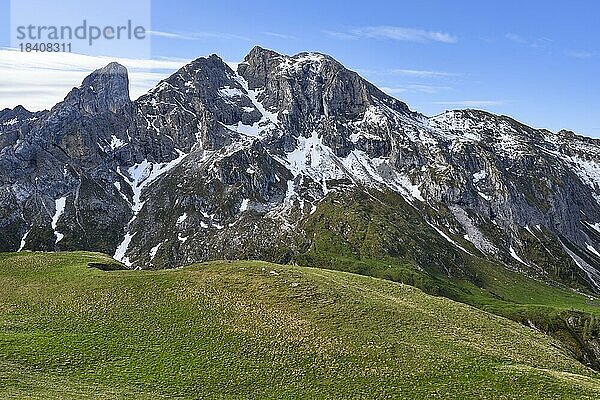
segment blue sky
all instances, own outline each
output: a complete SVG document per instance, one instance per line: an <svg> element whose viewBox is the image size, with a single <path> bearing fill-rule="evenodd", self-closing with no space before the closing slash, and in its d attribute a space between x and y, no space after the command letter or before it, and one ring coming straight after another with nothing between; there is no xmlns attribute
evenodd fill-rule
<svg viewBox="0 0 600 400"><path fill-rule="evenodd" d="M478 108L512 116L530 125L555 129L567 128L589 136L600 137L600 25L597 21L600 10L600 3L593 1L550 2L546 1L382 1L360 2L336 1L260 1L248 2L157 0L152 2L152 57L188 60L215 52L228 61L239 61L256 44L287 54L310 50L329 54L417 110L429 115L456 108ZM0 48L9 46L8 20L0 33ZM0 15L7 15L9 0L0 0Z"/></svg>

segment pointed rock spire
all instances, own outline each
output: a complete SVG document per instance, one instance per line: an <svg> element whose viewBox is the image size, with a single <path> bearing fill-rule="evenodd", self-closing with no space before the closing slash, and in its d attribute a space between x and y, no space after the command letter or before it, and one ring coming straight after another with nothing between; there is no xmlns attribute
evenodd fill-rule
<svg viewBox="0 0 600 400"><path fill-rule="evenodd" d="M126 67L115 62L114 61L102 68L95 71L85 78L82 84L77 91L81 106L86 112L95 112L108 111L115 112L121 109L130 103L128 73Z"/></svg>

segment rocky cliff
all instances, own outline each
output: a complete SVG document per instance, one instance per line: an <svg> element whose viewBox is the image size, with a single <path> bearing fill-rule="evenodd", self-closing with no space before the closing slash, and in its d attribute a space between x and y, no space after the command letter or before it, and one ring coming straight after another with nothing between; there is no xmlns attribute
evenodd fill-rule
<svg viewBox="0 0 600 400"><path fill-rule="evenodd" d="M475 110L457 110L430 117L411 111L406 104L387 95L327 55L311 53L286 56L256 46L234 70L215 55L190 62L138 100L130 101L126 68L114 63L95 71L51 110L33 113L21 107L0 112L0 251L89 249L109 253L133 268L169 268L200 260L228 258L257 258L279 262L329 262L340 255L354 260L385 260L411 267L417 274L465 278L477 283L477 262L486 262L550 282L591 292L600 290L600 141L564 131L556 133L529 127L510 118Z"/></svg>

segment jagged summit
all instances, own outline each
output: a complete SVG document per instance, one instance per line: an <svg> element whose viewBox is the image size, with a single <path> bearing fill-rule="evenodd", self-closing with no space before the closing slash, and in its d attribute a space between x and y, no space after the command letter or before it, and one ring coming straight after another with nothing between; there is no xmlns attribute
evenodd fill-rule
<svg viewBox="0 0 600 400"><path fill-rule="evenodd" d="M269 109L285 110L287 114L300 114L304 120L314 120L323 116L353 119L362 114L370 107L378 103L388 106L394 111L411 114L407 105L383 93L373 85L329 56L313 52L305 52L292 56L287 56L255 46L239 65L237 72L247 82L250 89L261 89L259 100ZM304 128L290 125L290 129L297 131Z"/></svg>
<svg viewBox="0 0 600 400"><path fill-rule="evenodd" d="M341 67L343 67L339 62L330 56L319 52L303 52L293 55L284 55L273 50L263 48L259 46L254 46L250 51L243 59L242 63L254 64L263 63L277 63L281 64L283 62L287 64L300 64L328 62L335 64Z"/></svg>
<svg viewBox="0 0 600 400"><path fill-rule="evenodd" d="M244 63L251 59L260 58L279 58L283 57L283 55L273 50L264 48L258 45L255 45L244 58Z"/></svg>
<svg viewBox="0 0 600 400"><path fill-rule="evenodd" d="M33 123L48 111L31 112L21 105L19 105L12 109L8 108L0 111L0 135L5 134L0 139L0 149L3 147L1 143L11 143L15 140L17 140L17 136L16 132L20 131L24 133L29 132L29 128Z"/></svg>
<svg viewBox="0 0 600 400"><path fill-rule="evenodd" d="M30 116L32 113L25 108L21 104L12 109L6 108L0 111L0 125L4 122L12 121L9 125L15 125L19 119Z"/></svg>
<svg viewBox="0 0 600 400"><path fill-rule="evenodd" d="M95 74L102 75L111 75L109 74L118 75L127 75L127 68L121 64L117 62L110 62L110 63L96 71L91 74Z"/></svg>
<svg viewBox="0 0 600 400"><path fill-rule="evenodd" d="M77 92L83 107L87 112L96 112L104 110L115 112L121 109L130 103L128 70L124 66L115 62L111 62L106 66L95 71L85 78Z"/></svg>
<svg viewBox="0 0 600 400"><path fill-rule="evenodd" d="M11 112L17 113L30 112L22 105L18 105L12 109L10 108L6 108L2 110L0 110L0 113L7 113L13 111Z"/></svg>

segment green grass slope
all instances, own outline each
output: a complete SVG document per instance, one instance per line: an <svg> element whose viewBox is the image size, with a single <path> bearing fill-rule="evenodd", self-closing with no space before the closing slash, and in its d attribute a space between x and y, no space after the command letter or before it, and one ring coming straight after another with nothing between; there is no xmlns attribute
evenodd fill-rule
<svg viewBox="0 0 600 400"><path fill-rule="evenodd" d="M143 271L102 270L87 267L88 263L111 263L107 257L91 253L21 253L0 255L0 398L61 398L258 398L324 398L510 398L555 399L600 397L600 375L574 360L556 341L519 324L448 299L430 296L413 287L343 272L242 261L199 264L177 270Z"/></svg>
<svg viewBox="0 0 600 400"><path fill-rule="evenodd" d="M518 271L509 269L506 265L477 256L479 250L459 235L448 234L458 243L471 251L471 255L459 250L442 237L423 218L421 214L396 193L355 190L351 195L340 192L330 194L306 220L303 227L311 241L305 251L294 258L298 264L356 273L408 284L417 287L430 294L443 296L490 312L536 328L562 342L577 359L600 372L600 298L589 293L584 295L585 287L578 283L577 273L549 253L545 255L551 259L536 261L536 265L544 265L555 272L544 274L527 269ZM527 244L530 250L540 246L546 252L558 244L548 240L542 244L537 237L534 243ZM441 209L432 213L431 217L444 214ZM560 249L554 249L552 254L559 254ZM487 237L495 237L492 231ZM564 283L572 283L569 289Z"/></svg>

